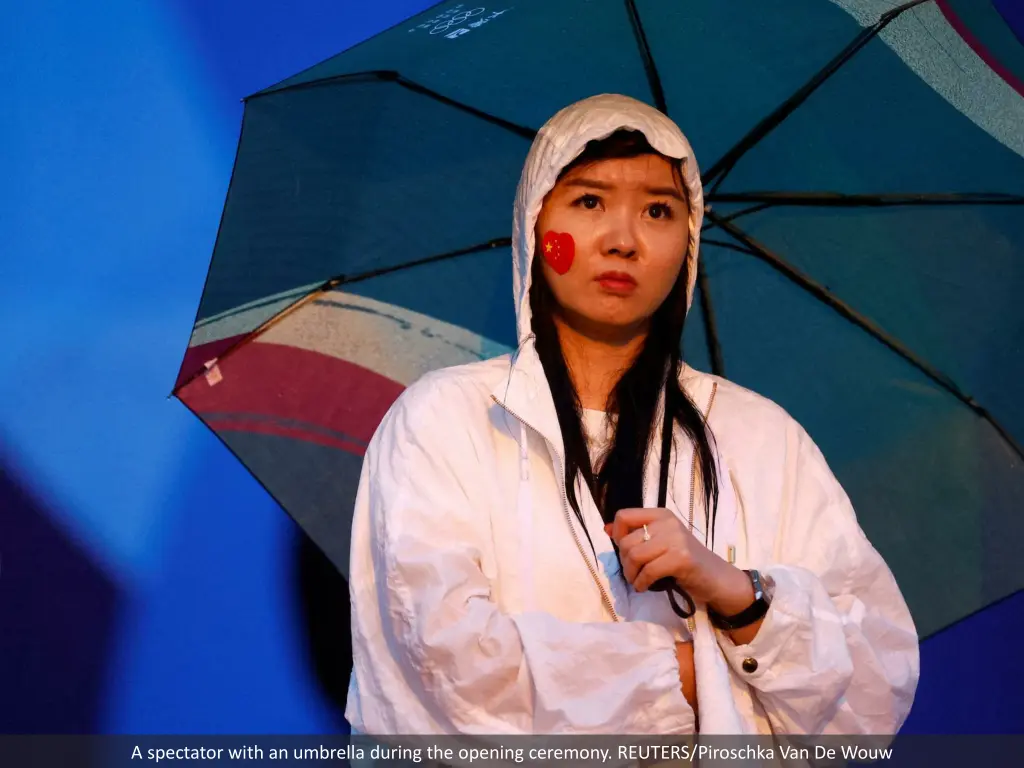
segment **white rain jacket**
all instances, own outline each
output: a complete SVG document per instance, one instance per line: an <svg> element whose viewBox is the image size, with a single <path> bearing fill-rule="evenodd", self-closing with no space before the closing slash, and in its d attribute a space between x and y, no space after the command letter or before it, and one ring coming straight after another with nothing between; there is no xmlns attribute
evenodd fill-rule
<svg viewBox="0 0 1024 768"><path fill-rule="evenodd" d="M381 423L366 452L354 513L350 577L354 666L345 714L354 731L368 734L529 733L685 734L694 731L694 714L681 692L674 642L687 636L686 624L671 611L665 593L637 593L626 586L591 495L580 480L577 491L598 560L565 497L563 446L553 401L532 341L528 296L536 217L558 174L589 142L624 127L641 130L661 154L685 159L684 174L691 200L691 298L703 204L699 173L688 142L673 122L649 106L624 96L605 94L560 110L539 132L525 163L515 202L513 250L519 353L428 373L403 392ZM913 620L889 569L860 529L849 500L807 433L781 407L735 384L687 367L681 376L684 389L703 412L718 384L708 421L717 442L721 491L712 548L724 558L732 545L738 568L757 568L776 580L774 600L753 642L739 647L712 626L699 602L693 639L701 733L894 734L909 713L919 675L918 639ZM667 506L688 521L692 447L680 431L675 437ZM644 505L656 506L660 439L655 435L647 470ZM698 503L694 534L705 542L702 504ZM755 671L743 671L746 659L756 660Z"/></svg>

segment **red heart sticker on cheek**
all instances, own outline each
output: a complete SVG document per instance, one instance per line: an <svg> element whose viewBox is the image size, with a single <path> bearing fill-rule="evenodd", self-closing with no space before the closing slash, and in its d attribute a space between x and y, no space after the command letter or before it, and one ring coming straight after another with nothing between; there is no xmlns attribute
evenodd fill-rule
<svg viewBox="0 0 1024 768"><path fill-rule="evenodd" d="M543 236L541 244L542 255L551 268L559 275L563 275L568 272L574 259L575 247L574 240L570 233L561 233L549 230Z"/></svg>

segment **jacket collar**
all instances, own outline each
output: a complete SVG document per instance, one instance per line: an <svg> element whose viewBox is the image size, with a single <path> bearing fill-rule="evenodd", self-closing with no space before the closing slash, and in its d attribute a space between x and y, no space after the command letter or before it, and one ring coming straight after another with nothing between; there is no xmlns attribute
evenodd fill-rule
<svg viewBox="0 0 1024 768"><path fill-rule="evenodd" d="M509 375L492 389L491 394L494 401L515 417L546 439L553 448L558 459L564 463L564 447L556 410L547 380L531 334L520 346L519 350L511 358ZM662 392L657 406L655 428L645 469L644 492L644 505L651 507L656 506L658 488L664 404L664 393Z"/></svg>
<svg viewBox="0 0 1024 768"><path fill-rule="evenodd" d="M564 460L564 447L557 415L548 383L531 333L521 344L518 350L511 356L509 373L491 390L491 396L496 403L547 440L560 458Z"/></svg>
<svg viewBox="0 0 1024 768"><path fill-rule="evenodd" d="M548 383L531 333L510 360L510 372L491 390L491 396L497 404L544 438L552 446L555 456L564 464L564 447L557 415ZM656 423L645 469L644 492L644 505L650 507L657 505L664 403L663 391L656 410ZM691 475L688 462L692 461L692 447L684 437L676 435L674 440L673 463L670 473L672 485L670 490L677 502L689 499ZM688 366L684 366L681 381L683 387L702 412L707 408L711 390L711 379Z"/></svg>

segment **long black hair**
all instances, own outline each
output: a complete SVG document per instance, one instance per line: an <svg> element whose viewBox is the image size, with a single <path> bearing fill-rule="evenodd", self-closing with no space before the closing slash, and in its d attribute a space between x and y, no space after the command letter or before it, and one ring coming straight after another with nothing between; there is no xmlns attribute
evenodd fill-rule
<svg viewBox="0 0 1024 768"><path fill-rule="evenodd" d="M652 446L657 406L661 389L664 384L666 417L679 426L694 446L704 501L706 531L712 532L718 497L718 480L712 445L713 437L700 409L691 401L679 383L682 355L682 338L687 309L688 259L684 263L673 289L651 319L648 333L638 354L609 395L606 411L617 416L612 443L595 475L582 428L582 409L578 394L572 382L553 317L560 309L543 273L540 259L533 259L530 303L535 344L552 394L563 439L566 467L564 482L568 502L586 531L575 488L579 473L591 491L605 522L612 522L619 509L643 506L643 478L647 455ZM572 169L604 159L659 155L640 131L622 129L603 139L590 141L582 153L561 171L559 180ZM673 172L685 193L680 160L668 158L673 165Z"/></svg>

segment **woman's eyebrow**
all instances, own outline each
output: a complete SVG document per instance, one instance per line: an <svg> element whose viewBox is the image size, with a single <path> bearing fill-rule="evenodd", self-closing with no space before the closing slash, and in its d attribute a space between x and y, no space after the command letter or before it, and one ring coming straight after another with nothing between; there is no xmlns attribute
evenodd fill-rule
<svg viewBox="0 0 1024 768"><path fill-rule="evenodd" d="M615 190L615 185L596 180L583 178L577 178L564 182L565 187L586 187L604 190ZM645 187L644 191L651 195L673 197L681 203L686 202L676 189L669 187Z"/></svg>

